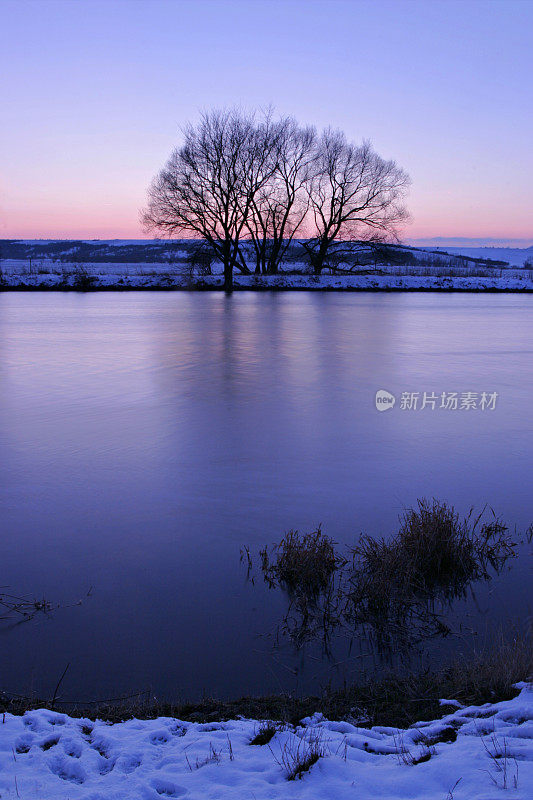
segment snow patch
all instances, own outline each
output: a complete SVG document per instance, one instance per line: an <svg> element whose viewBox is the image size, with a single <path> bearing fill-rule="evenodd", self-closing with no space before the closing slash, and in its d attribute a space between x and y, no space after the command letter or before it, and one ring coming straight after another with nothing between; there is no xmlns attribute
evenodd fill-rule
<svg viewBox="0 0 533 800"><path fill-rule="evenodd" d="M7 798L38 798L42 800L159 800L165 798L256 800L331 798L337 800L368 800L379 797L389 800L443 800L453 790L453 800L480 800L501 795L505 779L511 796L523 800L533 797L533 688L522 683L520 694L513 700L479 706L461 707L439 720L418 723L405 730L382 726L366 729L347 722L333 722L318 713L301 721L300 727L281 729L267 746L249 746L259 722L245 719L209 724L190 723L168 718L110 724L77 719L44 710L34 710L21 717L6 714L0 727L0 796ZM296 780L288 782L281 754L295 750L318 736L325 754Z"/></svg>

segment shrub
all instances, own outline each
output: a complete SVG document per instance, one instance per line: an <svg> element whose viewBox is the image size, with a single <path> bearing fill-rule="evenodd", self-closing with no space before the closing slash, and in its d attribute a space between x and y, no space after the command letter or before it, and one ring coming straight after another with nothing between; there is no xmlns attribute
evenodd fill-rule
<svg viewBox="0 0 533 800"><path fill-rule="evenodd" d="M96 277L89 275L85 267L80 265L75 270L73 274L73 279L71 285L73 288L79 291L86 291L90 289L96 281Z"/></svg>

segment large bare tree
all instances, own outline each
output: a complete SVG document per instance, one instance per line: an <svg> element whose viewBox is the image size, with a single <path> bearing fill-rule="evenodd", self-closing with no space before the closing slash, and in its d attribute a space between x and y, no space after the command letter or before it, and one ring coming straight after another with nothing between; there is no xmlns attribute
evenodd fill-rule
<svg viewBox="0 0 533 800"><path fill-rule="evenodd" d="M323 133L318 142L313 175L306 183L309 202L311 238L302 243L309 256L315 273L319 275L330 259L337 257L351 243L361 241L385 241L389 239L397 240L398 226L409 218L402 200L409 182L407 174L392 161L383 160L372 148L368 141L359 146L349 143L342 132L329 129Z"/></svg>
<svg viewBox="0 0 533 800"><path fill-rule="evenodd" d="M186 126L183 145L175 150L150 187L147 208L143 216L146 228L168 235L188 235L203 241L223 266L225 290L232 291L234 269L249 275L251 261L257 273L276 274L296 234L304 229L308 238L302 243L317 274L342 256L343 249L358 241L383 241L396 238L398 226L408 217L402 200L409 178L394 162L382 159L367 142L357 146L349 143L342 132L327 130L318 138L313 128L301 128L292 117L274 121L271 111L258 115L231 110L205 112L196 126Z"/></svg>
<svg viewBox="0 0 533 800"><path fill-rule="evenodd" d="M234 110L204 112L197 126L188 125L184 132L184 144L173 152L166 165L154 180L149 190L148 206L143 215L144 227L170 236L188 234L205 240L224 267L224 285L227 292L233 289L233 269L249 273L241 243L253 202L271 177L276 165L275 151L277 144L275 126L269 113L263 114L259 121L254 115Z"/></svg>

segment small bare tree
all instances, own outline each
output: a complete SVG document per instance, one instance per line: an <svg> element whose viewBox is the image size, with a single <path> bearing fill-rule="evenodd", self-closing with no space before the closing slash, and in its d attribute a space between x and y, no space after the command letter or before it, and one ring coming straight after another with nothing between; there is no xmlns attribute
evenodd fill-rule
<svg viewBox="0 0 533 800"><path fill-rule="evenodd" d="M193 244L187 257L187 263L189 267L191 279L193 278L196 271L201 276L208 276L212 275L212 264L214 259L214 255L213 251L202 239Z"/></svg>
<svg viewBox="0 0 533 800"><path fill-rule="evenodd" d="M278 122L273 129L273 147L271 155L275 163L270 179L263 186L260 192L255 194L251 206L251 213L247 222L247 228L254 250L256 265L255 273L276 274L283 259L296 233L300 228L306 216L309 206L308 194L304 189L311 176L311 169L316 156L315 149L316 133L313 127L300 128L293 118L287 118Z"/></svg>
<svg viewBox="0 0 533 800"><path fill-rule="evenodd" d="M169 235L186 233L204 240L224 267L224 285L227 292L233 289L233 272L235 268L248 275L249 270L240 245L255 198L270 178L276 166L275 152L276 144L275 128L269 112L257 124L255 115L233 110L204 112L197 126L189 125L184 132L184 145L176 149L149 189L148 207L142 215L145 228Z"/></svg>
<svg viewBox="0 0 533 800"><path fill-rule="evenodd" d="M385 161L372 148L368 141L358 147L348 142L342 132L327 129L318 141L313 176L306 184L312 227L315 232L313 237L303 243L315 273L320 274L334 253L337 258L349 242L397 240L397 227L409 218L402 201L409 182L407 174L392 161Z"/></svg>

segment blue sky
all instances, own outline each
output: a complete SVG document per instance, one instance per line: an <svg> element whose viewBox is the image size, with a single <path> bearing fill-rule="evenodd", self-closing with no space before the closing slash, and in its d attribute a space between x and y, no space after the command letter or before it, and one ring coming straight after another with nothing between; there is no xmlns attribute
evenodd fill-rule
<svg viewBox="0 0 533 800"><path fill-rule="evenodd" d="M248 108L273 104L280 113L295 115L303 123L343 128L351 139L370 138L380 154L395 158L413 177L409 205L414 218L406 237L453 236L533 238L533 3L529 0L372 0L241 0L0 0L0 48L2 124L0 128L0 237L141 237L138 214L149 182L179 140L180 127L206 108L239 104Z"/></svg>

